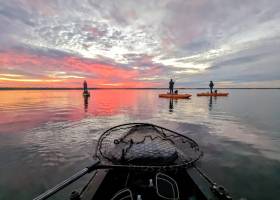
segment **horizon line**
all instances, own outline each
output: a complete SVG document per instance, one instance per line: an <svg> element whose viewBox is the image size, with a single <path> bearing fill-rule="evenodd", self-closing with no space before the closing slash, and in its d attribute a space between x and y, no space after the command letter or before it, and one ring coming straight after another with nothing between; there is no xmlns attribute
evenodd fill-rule
<svg viewBox="0 0 280 200"><path fill-rule="evenodd" d="M56 87L0 87L0 90L83 90L83 88L79 87L77 88L61 87L54 88ZM136 88L130 87L114 88L107 88L98 87L94 88L87 88L90 90L112 90L131 89L131 90L135 89L142 90L140 89L151 90L167 90L170 88L154 87L134 87ZM220 88L214 88L217 89L280 89L280 87L222 87ZM178 88L173 88L176 89L209 89L209 87L176 87Z"/></svg>

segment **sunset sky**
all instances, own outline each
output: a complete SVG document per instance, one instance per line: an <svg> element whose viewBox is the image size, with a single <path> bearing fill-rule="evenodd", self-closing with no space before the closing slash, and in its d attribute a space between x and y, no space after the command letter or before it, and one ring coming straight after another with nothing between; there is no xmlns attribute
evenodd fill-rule
<svg viewBox="0 0 280 200"><path fill-rule="evenodd" d="M0 0L0 87L80 87L83 80L87 80L90 87L162 87L167 86L169 79L173 78L176 82L175 86L186 87L207 87L209 80L213 80L219 87L280 87L280 0L126 0Z"/></svg>

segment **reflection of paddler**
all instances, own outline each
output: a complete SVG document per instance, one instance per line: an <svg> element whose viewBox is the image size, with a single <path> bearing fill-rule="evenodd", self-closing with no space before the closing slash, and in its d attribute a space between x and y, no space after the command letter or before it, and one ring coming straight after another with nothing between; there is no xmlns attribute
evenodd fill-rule
<svg viewBox="0 0 280 200"><path fill-rule="evenodd" d="M212 110L212 103L213 105L212 98L214 97L210 96L209 103L209 110Z"/></svg>
<svg viewBox="0 0 280 200"><path fill-rule="evenodd" d="M173 112L173 100L174 99L170 98L169 107L169 112Z"/></svg>
<svg viewBox="0 0 280 200"><path fill-rule="evenodd" d="M213 102L214 104L214 106L217 102L217 97L215 96L210 96L209 99L209 111L211 111L213 107ZM214 98L214 99L213 100L213 98Z"/></svg>
<svg viewBox="0 0 280 200"><path fill-rule="evenodd" d="M87 112L88 106L88 102L89 96L84 96L84 108L85 112Z"/></svg>

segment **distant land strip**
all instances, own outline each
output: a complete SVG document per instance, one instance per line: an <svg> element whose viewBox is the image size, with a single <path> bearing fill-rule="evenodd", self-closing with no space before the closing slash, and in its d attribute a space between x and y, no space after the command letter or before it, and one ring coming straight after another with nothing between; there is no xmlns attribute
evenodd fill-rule
<svg viewBox="0 0 280 200"><path fill-rule="evenodd" d="M54 88L36 87L31 88L27 87L0 87L0 90L83 90L83 88ZM170 88L87 88L90 90L120 90L124 89L129 90L167 90ZM280 87L275 87L271 88L267 87L259 88L261 87L255 88L232 88L228 87L230 88L214 88L217 89L280 89ZM182 89L197 89L202 90L209 89L209 88L191 87L181 87L177 88L174 88L179 90Z"/></svg>

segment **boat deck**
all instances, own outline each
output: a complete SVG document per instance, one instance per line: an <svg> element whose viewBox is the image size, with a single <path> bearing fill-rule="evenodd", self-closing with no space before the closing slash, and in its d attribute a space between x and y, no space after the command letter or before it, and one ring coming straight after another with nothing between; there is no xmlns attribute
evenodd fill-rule
<svg viewBox="0 0 280 200"><path fill-rule="evenodd" d="M142 199L154 199L152 200L163 199L157 193L155 187L149 186L151 178L153 180L153 184L155 184L155 172L132 171L116 170L100 170L96 175L90 182L86 189L82 195L82 200L93 200L100 199L105 200L110 199L119 191L123 189L128 188L132 191L133 199L137 199L137 195L141 195ZM190 177L186 172L186 170L179 171L167 172L162 172L173 178L177 183L179 191L179 199L190 199L205 200L207 199L201 192L193 181Z"/></svg>

